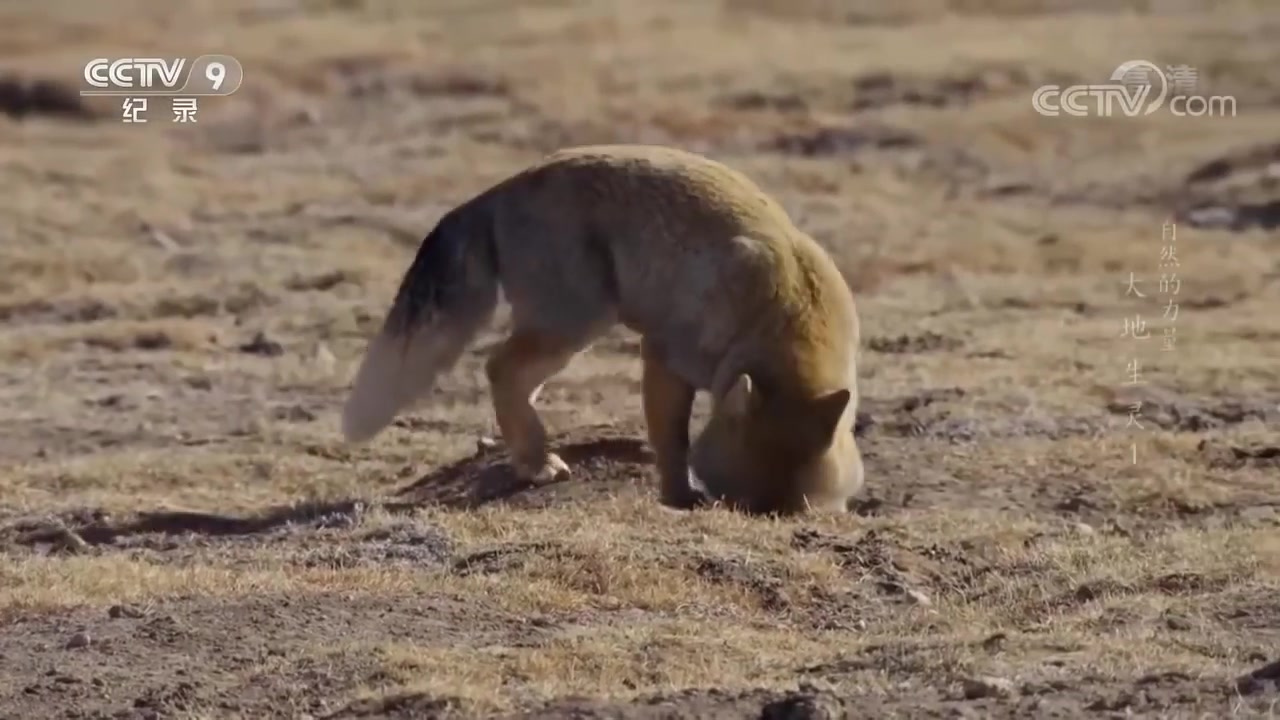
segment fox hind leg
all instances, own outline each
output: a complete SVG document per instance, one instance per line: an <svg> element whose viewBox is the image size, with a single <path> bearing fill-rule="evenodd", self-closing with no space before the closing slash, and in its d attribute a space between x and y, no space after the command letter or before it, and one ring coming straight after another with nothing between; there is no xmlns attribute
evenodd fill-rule
<svg viewBox="0 0 1280 720"><path fill-rule="evenodd" d="M570 469L560 457L549 451L545 426L533 405L545 382L565 368L586 343L572 342L543 333L518 329L496 348L485 364L497 423L517 474L522 479L539 484L569 479Z"/></svg>
<svg viewBox="0 0 1280 720"><path fill-rule="evenodd" d="M701 497L690 487L688 478L689 422L696 391L694 387L673 373L667 366L649 340L641 339L641 352L643 363L642 389L643 407L649 441L656 457L660 499L663 504L676 509L688 509L698 504Z"/></svg>

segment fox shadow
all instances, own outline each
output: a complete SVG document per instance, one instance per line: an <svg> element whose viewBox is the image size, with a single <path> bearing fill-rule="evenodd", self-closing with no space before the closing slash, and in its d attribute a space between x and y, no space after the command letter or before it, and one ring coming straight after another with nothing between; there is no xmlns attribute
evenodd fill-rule
<svg viewBox="0 0 1280 720"><path fill-rule="evenodd" d="M566 480L538 485L518 477L507 459L505 450L496 442L478 442L475 453L436 468L380 499L309 500L274 506L246 515L174 510L144 510L118 519L96 510L75 512L54 518L22 519L0 527L0 549L7 545L44 546L56 552L78 552L97 546L109 546L131 537L155 535L221 537L266 535L288 530L354 527L364 512L375 509L395 515L408 514L425 507L467 510L497 503L516 508L535 509L584 503L620 495L649 496L657 503L657 483L653 452L640 433L610 426L585 426L551 438L548 444L571 467L572 476ZM860 515L879 514L883 501L864 495L850 502L849 510ZM860 423L856 434L862 435L868 427Z"/></svg>
<svg viewBox="0 0 1280 720"><path fill-rule="evenodd" d="M574 469L571 479L539 486L519 478L506 460L504 449L494 443L479 444L474 455L443 465L381 499L310 500L274 506L246 515L175 510L145 510L118 518L97 510L84 510L53 517L19 519L0 527L0 549L12 545L47 548L52 552L82 552L97 546L110 546L133 537L150 535L224 537L265 535L287 530L355 527L363 513L376 509L395 515L409 514L425 506L464 510L498 502L529 509L572 503L596 497L617 495L621 492L645 492L652 466L652 454L644 440L612 428L584 428L551 440L552 447Z"/></svg>

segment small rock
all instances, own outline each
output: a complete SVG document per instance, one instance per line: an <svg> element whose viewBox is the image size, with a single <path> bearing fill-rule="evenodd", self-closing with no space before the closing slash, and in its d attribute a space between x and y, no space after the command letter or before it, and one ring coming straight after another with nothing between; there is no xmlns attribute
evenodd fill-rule
<svg viewBox="0 0 1280 720"><path fill-rule="evenodd" d="M68 641L66 647L69 649L75 649L87 647L92 643L92 637L86 632L80 632L73 635Z"/></svg>
<svg viewBox="0 0 1280 720"><path fill-rule="evenodd" d="M317 415L313 412L299 405L290 405L275 408L272 412L272 417L278 420L302 423L314 421L317 419Z"/></svg>
<svg viewBox="0 0 1280 720"><path fill-rule="evenodd" d="M342 529L355 527L359 521L357 516L353 514L339 512L325 515L317 519L316 526L321 529Z"/></svg>
<svg viewBox="0 0 1280 720"><path fill-rule="evenodd" d="M1251 695L1266 691L1269 685L1276 690L1280 690L1280 661L1275 661L1238 678L1236 682L1236 690L1243 695Z"/></svg>
<svg viewBox="0 0 1280 720"><path fill-rule="evenodd" d="M856 416L854 430L854 434L859 437L863 436L873 428L876 423L873 417L869 412L859 411Z"/></svg>
<svg viewBox="0 0 1280 720"><path fill-rule="evenodd" d="M166 251L173 252L180 250L181 246L165 231L150 224L144 221L140 223L140 231L147 235L158 246Z"/></svg>
<svg viewBox="0 0 1280 720"><path fill-rule="evenodd" d="M1007 679L990 676L985 676L966 680L963 684L964 697L969 700L993 697L1006 698L1011 696L1016 692L1013 683Z"/></svg>
<svg viewBox="0 0 1280 720"><path fill-rule="evenodd" d="M1192 210L1187 213L1187 219L1190 226L1201 228L1226 228L1231 226L1237 219L1236 213L1229 208L1220 206L1210 206Z"/></svg>
<svg viewBox="0 0 1280 720"><path fill-rule="evenodd" d="M300 125L312 125L317 124L320 120L320 115L319 111L313 108L307 107L295 111L291 117L292 121Z"/></svg>
<svg viewBox="0 0 1280 720"><path fill-rule="evenodd" d="M476 442L477 448L477 452L480 453L496 448L498 444L496 440L493 438L486 436L478 438Z"/></svg>
<svg viewBox="0 0 1280 720"><path fill-rule="evenodd" d="M914 602L919 605L927 607L932 605L931 599L924 593L918 590L907 588L904 593Z"/></svg>
<svg viewBox="0 0 1280 720"><path fill-rule="evenodd" d="M984 194L995 196L1003 196L1016 195L1028 193L1034 191L1034 186L1027 182L1018 179L1010 178L1005 179L1000 179L989 182L983 189Z"/></svg>
<svg viewBox="0 0 1280 720"><path fill-rule="evenodd" d="M172 348L174 343L172 339L166 332L159 331L140 332L134 339L134 347L141 350L160 350Z"/></svg>
<svg viewBox="0 0 1280 720"><path fill-rule="evenodd" d="M1081 535L1088 536L1094 535L1096 531L1091 525L1083 522L1079 522L1072 525L1075 532Z"/></svg>
<svg viewBox="0 0 1280 720"><path fill-rule="evenodd" d="M284 348L282 344L268 338L264 333L260 331L249 342L239 346L239 350L244 353L260 355L270 357L281 356L284 352Z"/></svg>
<svg viewBox="0 0 1280 720"><path fill-rule="evenodd" d="M1172 630L1181 631L1186 631L1192 629L1192 626L1190 622L1184 618L1173 616L1166 618L1165 623L1166 627Z"/></svg>
<svg viewBox="0 0 1280 720"><path fill-rule="evenodd" d="M1007 634L1002 632L997 632L982 641L981 645L986 650L990 652L997 651L1003 647L1005 640L1007 640Z"/></svg>
<svg viewBox="0 0 1280 720"><path fill-rule="evenodd" d="M108 610L108 616L113 619L126 618L140 618L145 615L141 610L124 605L113 605Z"/></svg>

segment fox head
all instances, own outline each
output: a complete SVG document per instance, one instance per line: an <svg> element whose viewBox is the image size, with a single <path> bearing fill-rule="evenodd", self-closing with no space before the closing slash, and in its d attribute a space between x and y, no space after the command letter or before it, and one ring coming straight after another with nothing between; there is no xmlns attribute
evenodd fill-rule
<svg viewBox="0 0 1280 720"><path fill-rule="evenodd" d="M853 423L856 406L852 389L839 389L815 398L772 397L757 387L751 376L743 373L714 405L706 425L690 449L690 472L712 500L721 500L749 511L781 513L844 509L846 499L859 489L863 482L862 460L854 438Z"/></svg>

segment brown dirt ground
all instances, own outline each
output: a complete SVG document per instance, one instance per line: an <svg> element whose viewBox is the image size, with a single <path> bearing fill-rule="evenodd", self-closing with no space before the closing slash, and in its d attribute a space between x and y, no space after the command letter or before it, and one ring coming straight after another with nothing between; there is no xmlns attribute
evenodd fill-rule
<svg viewBox="0 0 1280 720"><path fill-rule="evenodd" d="M53 1L0 4L0 211L9 221L0 254L0 716L13 718L414 717L1273 717L1280 713L1280 252L1280 11L1264 0L943 0L674 2L325 0ZM480 367L501 321L423 405L366 448L341 445L336 419L352 369L422 236L444 209L556 147L604 141L658 142L710 153L752 174L837 256L859 298L865 339L861 384L868 487L849 517L780 521L711 510L677 514L658 508L640 418L635 338L619 331L577 361L545 391L542 406L578 479L544 488L522 487L478 439L495 434ZM234 54L248 75L236 96L205 101L195 126L172 125L158 102L147 125L121 124L117 101L85 102L68 92L87 58L147 52ZM1044 118L1031 111L1030 94L1040 83L1101 82L1124 59L1196 66L1203 88L1238 99L1237 118ZM1177 221L1178 293L1158 288L1163 222ZM1145 320L1147 339L1122 337L1124 318ZM1137 357L1145 384L1126 388L1126 364ZM1125 296L1130 272L1147 297ZM1125 427L1135 401L1143 427ZM1182 312L1163 320L1170 296Z"/></svg>

